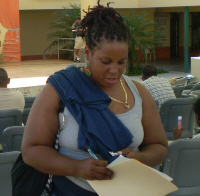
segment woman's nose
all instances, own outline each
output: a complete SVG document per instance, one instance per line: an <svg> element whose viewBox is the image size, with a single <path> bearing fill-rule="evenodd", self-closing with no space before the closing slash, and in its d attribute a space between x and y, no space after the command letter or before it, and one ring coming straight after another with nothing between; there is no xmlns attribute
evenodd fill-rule
<svg viewBox="0 0 200 196"><path fill-rule="evenodd" d="M112 73L117 73L118 71L118 66L116 64L112 64L110 67L109 71Z"/></svg>

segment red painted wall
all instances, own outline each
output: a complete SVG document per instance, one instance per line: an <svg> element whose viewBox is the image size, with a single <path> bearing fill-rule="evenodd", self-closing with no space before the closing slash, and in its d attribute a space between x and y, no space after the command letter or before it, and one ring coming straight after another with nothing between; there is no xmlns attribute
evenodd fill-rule
<svg viewBox="0 0 200 196"><path fill-rule="evenodd" d="M19 15L19 0L0 0L0 22L5 29L7 29L4 40L3 41L3 47L2 52L4 55L4 60L7 61L21 61L20 41L20 34Z"/></svg>

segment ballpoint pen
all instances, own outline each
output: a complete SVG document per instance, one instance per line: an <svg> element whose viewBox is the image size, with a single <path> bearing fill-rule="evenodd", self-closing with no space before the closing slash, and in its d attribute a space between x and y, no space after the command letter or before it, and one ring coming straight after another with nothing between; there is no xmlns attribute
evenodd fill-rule
<svg viewBox="0 0 200 196"><path fill-rule="evenodd" d="M88 152L94 159L98 159L96 155L95 155L89 146L86 146Z"/></svg>

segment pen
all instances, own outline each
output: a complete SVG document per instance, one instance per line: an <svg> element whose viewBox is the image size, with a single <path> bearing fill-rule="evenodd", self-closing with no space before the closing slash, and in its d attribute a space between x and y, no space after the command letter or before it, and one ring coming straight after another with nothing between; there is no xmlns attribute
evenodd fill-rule
<svg viewBox="0 0 200 196"><path fill-rule="evenodd" d="M86 146L88 152L94 159L98 159L96 155L95 155L89 146Z"/></svg>

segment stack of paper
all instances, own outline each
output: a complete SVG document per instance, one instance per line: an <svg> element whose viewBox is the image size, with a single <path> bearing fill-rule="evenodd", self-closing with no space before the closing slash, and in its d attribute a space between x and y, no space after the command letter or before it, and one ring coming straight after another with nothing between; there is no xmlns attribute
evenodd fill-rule
<svg viewBox="0 0 200 196"><path fill-rule="evenodd" d="M175 185L170 182L171 178L166 175L154 170L151 168L143 164L138 161L133 159L129 159L122 156L120 156L108 166L115 174L114 178L111 180L104 180L100 181L96 180L94 181L88 180L88 182L99 195L100 196L129 196L164 196L179 189Z"/></svg>

